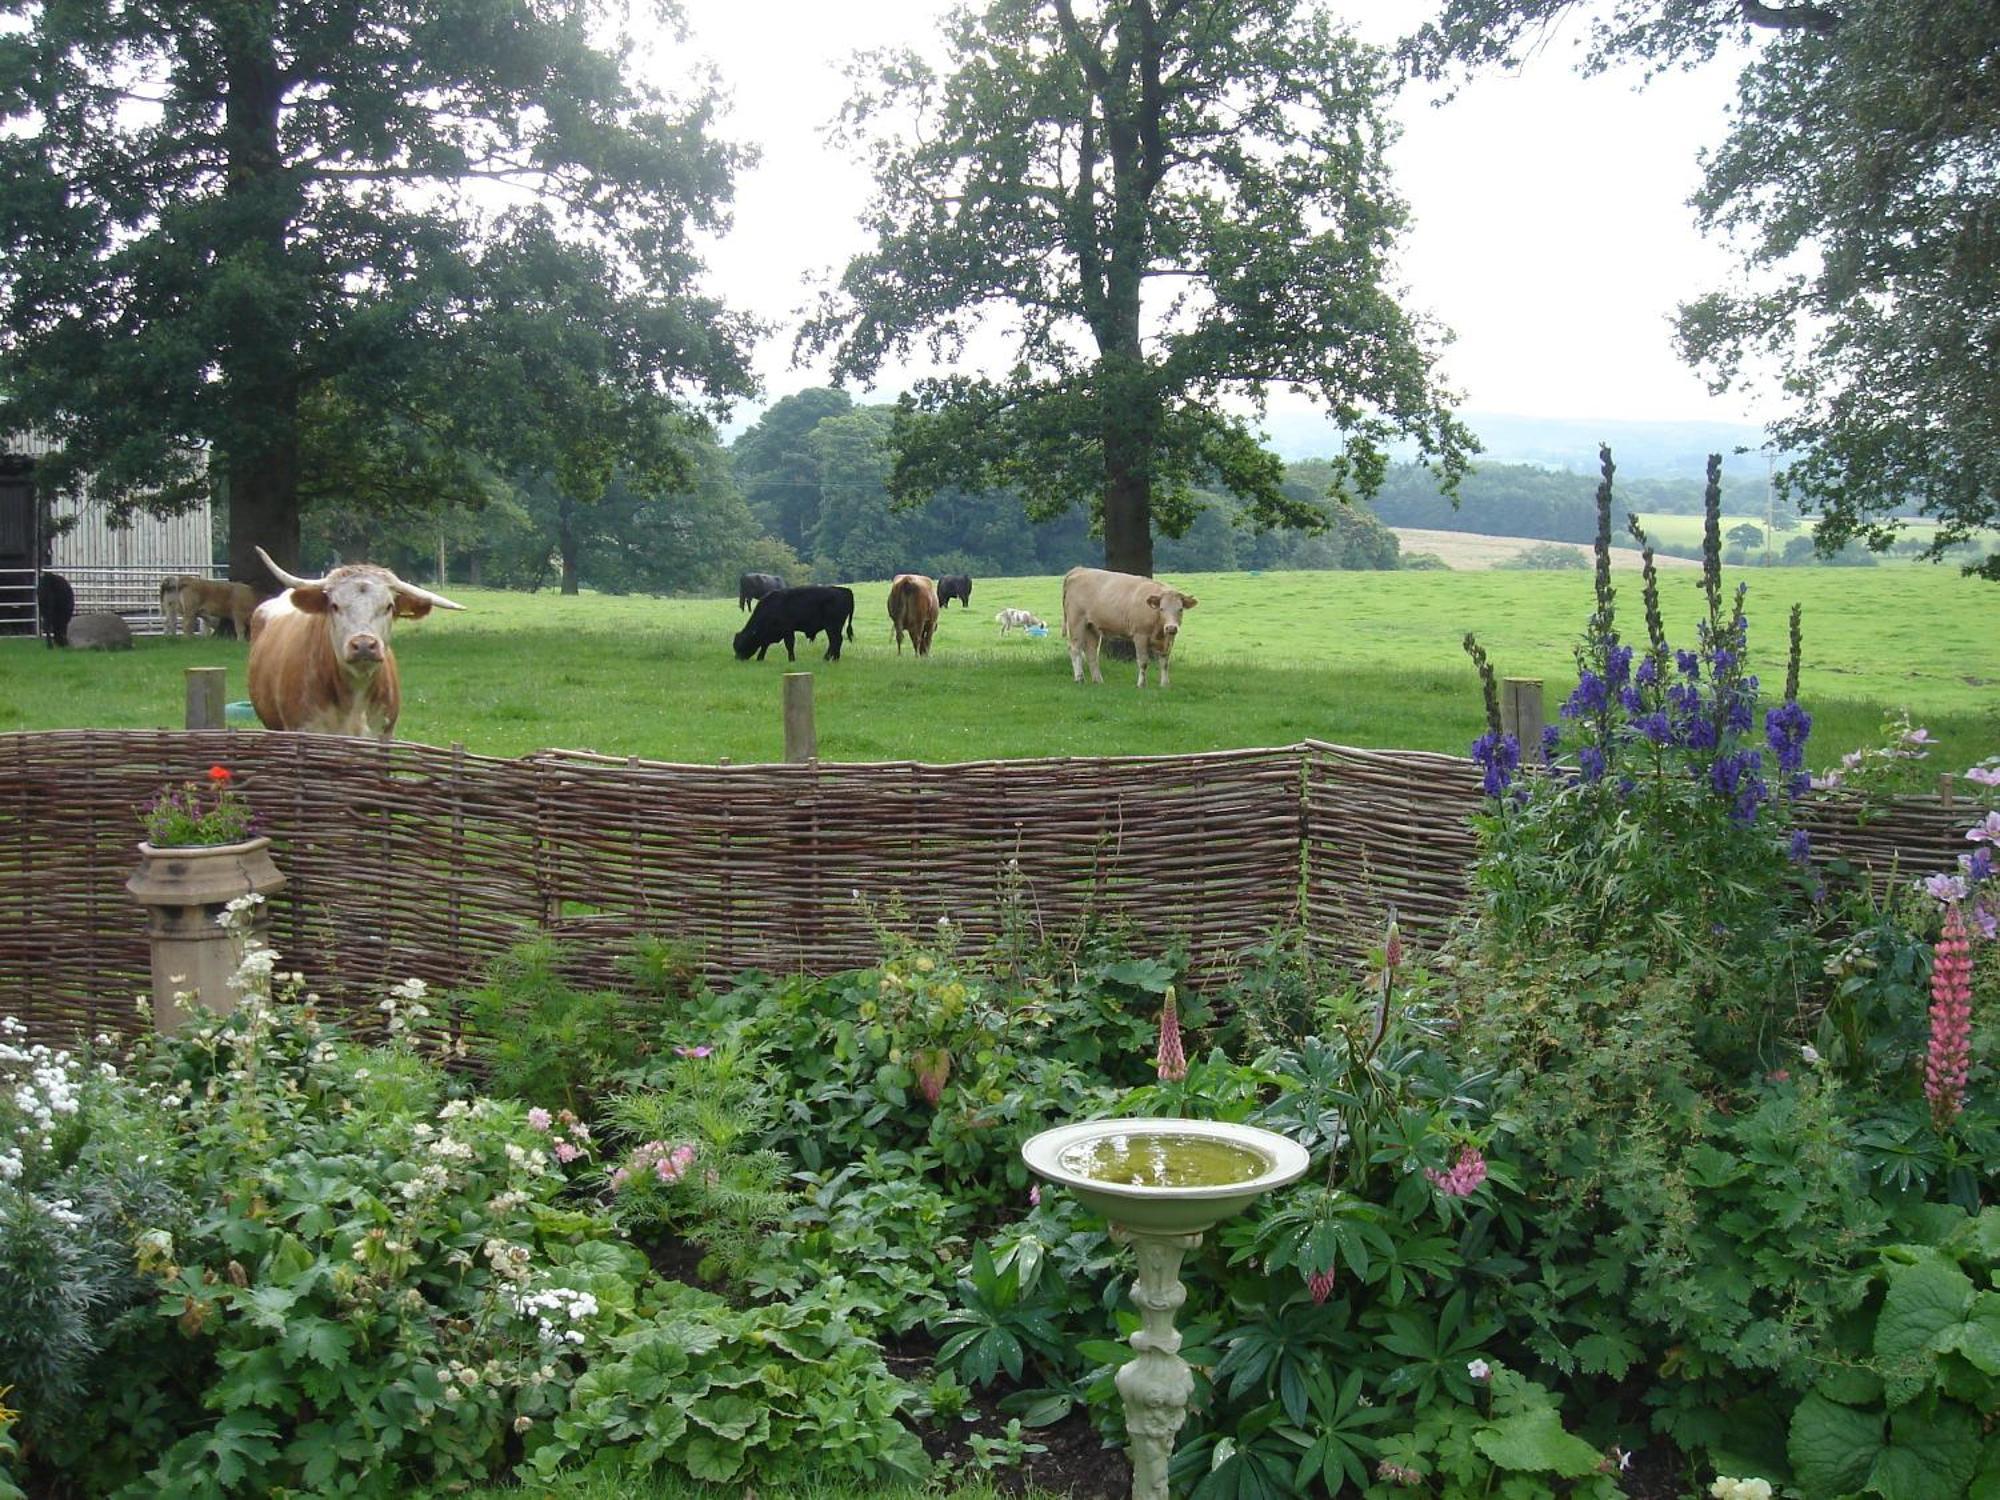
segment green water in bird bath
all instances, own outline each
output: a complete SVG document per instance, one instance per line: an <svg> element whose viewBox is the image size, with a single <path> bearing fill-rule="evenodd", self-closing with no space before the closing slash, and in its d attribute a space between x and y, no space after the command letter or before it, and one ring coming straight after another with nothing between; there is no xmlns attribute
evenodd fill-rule
<svg viewBox="0 0 2000 1500"><path fill-rule="evenodd" d="M1061 1150L1056 1161L1065 1170L1104 1184L1170 1188L1226 1186L1259 1178L1271 1170L1271 1159L1253 1148L1210 1136L1149 1131L1141 1133L1108 1132L1079 1141Z"/></svg>

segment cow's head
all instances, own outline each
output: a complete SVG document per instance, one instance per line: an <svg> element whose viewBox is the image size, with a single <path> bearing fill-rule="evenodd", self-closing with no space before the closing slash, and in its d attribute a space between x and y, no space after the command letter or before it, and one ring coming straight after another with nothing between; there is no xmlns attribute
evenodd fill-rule
<svg viewBox="0 0 2000 1500"><path fill-rule="evenodd" d="M1196 607L1198 600L1177 590L1168 588L1155 591L1147 596L1147 605L1160 616L1155 623L1154 634L1170 641L1177 636L1183 611Z"/></svg>
<svg viewBox="0 0 2000 1500"><path fill-rule="evenodd" d="M751 630L747 627L736 633L733 639L733 649L735 657L740 661L748 660L757 648L757 644L751 637Z"/></svg>
<svg viewBox="0 0 2000 1500"><path fill-rule="evenodd" d="M259 546L256 550L272 573L289 587L291 605L304 613L326 616L333 654L343 667L369 673L387 658L390 633L395 618L421 618L435 608L458 610L464 606L401 579L386 568L365 564L340 565L318 580L301 579L284 571Z"/></svg>

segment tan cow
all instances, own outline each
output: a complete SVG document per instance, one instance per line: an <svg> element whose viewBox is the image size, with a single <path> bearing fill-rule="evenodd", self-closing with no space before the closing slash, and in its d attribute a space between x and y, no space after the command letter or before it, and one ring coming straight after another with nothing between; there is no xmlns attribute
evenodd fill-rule
<svg viewBox="0 0 2000 1500"><path fill-rule="evenodd" d="M899 656L901 652L904 633L908 633L918 656L928 656L939 615L939 604L935 583L926 575L898 574L892 582L888 597L888 608Z"/></svg>
<svg viewBox="0 0 2000 1500"><path fill-rule="evenodd" d="M1146 577L1079 566L1066 573L1063 584L1063 625L1076 682L1082 683L1086 653L1093 682L1102 683L1098 657L1103 635L1129 638L1133 644L1138 667L1138 686L1144 688L1149 655L1159 658L1159 687L1168 687L1170 652L1180 629L1183 612L1196 607L1197 598Z"/></svg>
<svg viewBox="0 0 2000 1500"><path fill-rule="evenodd" d="M258 555L288 589L257 608L252 624L248 671L250 698L260 720L269 728L389 738L400 711L399 678L389 639L394 618L422 618L434 607L455 610L465 607L403 580L387 569L362 563L337 567L318 580L305 580L283 571L259 546Z"/></svg>
<svg viewBox="0 0 2000 1500"><path fill-rule="evenodd" d="M161 611L167 635L196 634L196 624L205 621L210 634L218 633L221 619L230 620L238 639L247 641L251 619L258 605L255 591L247 584L207 579L191 575L170 575L162 581L160 588Z"/></svg>

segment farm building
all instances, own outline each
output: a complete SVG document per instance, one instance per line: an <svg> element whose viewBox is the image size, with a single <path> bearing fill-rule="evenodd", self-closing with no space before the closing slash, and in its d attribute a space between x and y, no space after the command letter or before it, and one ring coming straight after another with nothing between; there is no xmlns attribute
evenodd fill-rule
<svg viewBox="0 0 2000 1500"><path fill-rule="evenodd" d="M37 434L0 437L0 635L40 633L36 602L36 582L43 569L60 573L74 589L78 612L117 612L138 633L158 632L163 627L158 598L159 581L168 574L222 576L215 563L209 500L171 518L134 515L128 525L112 525L108 506L96 503L87 491L79 500L55 499L46 518L37 502L34 464L53 447Z"/></svg>

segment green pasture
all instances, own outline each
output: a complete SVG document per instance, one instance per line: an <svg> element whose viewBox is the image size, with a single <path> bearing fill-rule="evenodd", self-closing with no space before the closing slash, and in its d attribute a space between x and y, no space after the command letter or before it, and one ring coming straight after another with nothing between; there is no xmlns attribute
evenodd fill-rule
<svg viewBox="0 0 2000 1500"><path fill-rule="evenodd" d="M1201 602L1187 618L1169 691L1135 691L1131 664L1106 661L1104 686L1074 685L1059 628L1059 578L978 579L974 609L948 608L929 660L895 654L885 613L886 583L857 584L857 639L838 663L823 662L824 643L801 643L797 668L815 673L819 746L824 759L957 761L995 757L1167 753L1323 739L1354 745L1463 752L1483 725L1478 685L1460 640L1475 630L1503 676L1543 677L1551 714L1574 682L1573 644L1592 606L1588 573L1327 573L1175 575ZM729 640L743 619L733 600L514 594L453 587L468 611L400 625L395 638L405 693L399 737L504 757L557 746L680 761L779 759L781 645L763 663L735 661ZM1905 707L1942 740L1950 768L2000 749L2000 589L1945 568L1747 570L1754 663L1773 689L1782 681L1787 609L1795 599L1805 606L1804 701L1815 716L1814 765L1875 738L1884 714ZM184 666L226 665L231 699L246 698L243 645L233 641L142 639L130 654L52 653L26 638L0 641L0 728L176 727L182 722ZM1697 573L1664 574L1663 607L1671 640L1691 648L1701 605ZM1050 637L1000 636L992 615L1008 605L1029 608L1051 622ZM1637 574L1618 574L1624 634L1644 635Z"/></svg>

